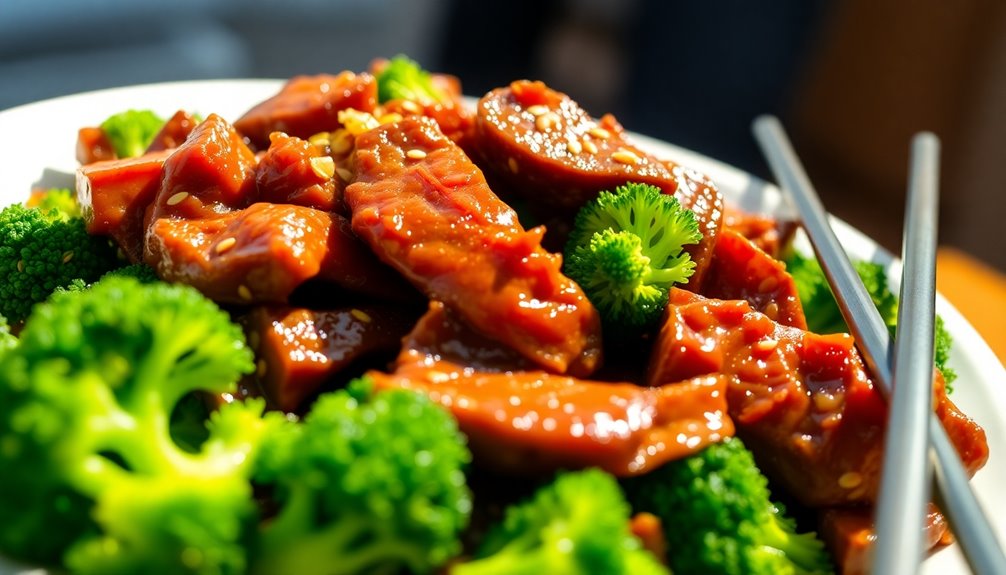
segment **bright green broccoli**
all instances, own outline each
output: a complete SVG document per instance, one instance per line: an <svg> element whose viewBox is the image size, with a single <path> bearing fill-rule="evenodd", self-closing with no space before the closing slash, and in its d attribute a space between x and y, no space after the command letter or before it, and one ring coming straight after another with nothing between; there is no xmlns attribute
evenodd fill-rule
<svg viewBox="0 0 1006 575"><path fill-rule="evenodd" d="M787 269L794 279L810 331L817 333L848 333L849 329L817 258L805 256L795 251L786 260ZM866 261L854 261L853 266L859 275L892 336L895 335L898 310L898 298L888 287L886 270L882 264ZM943 375L949 392L957 375L947 364L952 346L952 338L945 328L942 318L937 316L935 320L935 364Z"/></svg>
<svg viewBox="0 0 1006 575"><path fill-rule="evenodd" d="M87 282L96 280L105 272L119 265L115 249L107 238L92 236L87 233L83 219L79 217L70 217L55 209L45 210L12 205L0 212L0 313L12 322L19 322L27 318L33 305L44 300L58 287L65 287L78 278Z"/></svg>
<svg viewBox="0 0 1006 575"><path fill-rule="evenodd" d="M606 324L636 331L652 326L659 318L668 301L670 287L676 283L685 283L694 271L695 263L682 249L684 245L698 243L702 237L693 213L681 207L675 198L650 185L629 182L612 192L603 192L579 211L565 249L565 272L581 286L589 299L597 308Z"/></svg>
<svg viewBox="0 0 1006 575"><path fill-rule="evenodd" d="M44 211L55 209L66 219L76 218L81 216L81 210L76 198L75 194L72 190L65 188L54 188L39 192L33 192L28 202L28 206L40 209Z"/></svg>
<svg viewBox="0 0 1006 575"><path fill-rule="evenodd" d="M102 280L109 277L131 277L143 283L150 283L160 281L154 268L145 264L139 263L129 265L111 270L102 276Z"/></svg>
<svg viewBox="0 0 1006 575"><path fill-rule="evenodd" d="M382 104L388 101L398 99L410 100L424 105L439 102L444 102L447 98L440 89L434 85L431 74L420 67L418 63L403 55L398 55L390 60L382 71L377 75L378 99Z"/></svg>
<svg viewBox="0 0 1006 575"><path fill-rule="evenodd" d="M3 355L4 352L11 349L17 345L17 339L11 332L6 319L0 314L0 355Z"/></svg>
<svg viewBox="0 0 1006 575"><path fill-rule="evenodd" d="M536 575L543 574L582 575L601 573L612 575L668 575L668 571L629 531L629 507L617 482L613 477L597 469L560 474L553 483L539 489L530 500L507 509L503 522L490 531L475 558L469 562L456 565L450 570L450 575Z"/></svg>
<svg viewBox="0 0 1006 575"><path fill-rule="evenodd" d="M237 378L253 370L253 355L245 345L242 331L215 304L190 287L160 283L142 284L131 278L107 278L85 290L60 292L36 307L20 334L19 344L0 361L0 489L0 553L36 563L64 564L71 572L89 574L186 574L213 575L243 572L247 567L246 541L253 533L258 514L250 483L256 448L268 427L286 420L263 417L263 401L227 404L210 418L206 440L195 453L174 442L168 425L181 399L196 390L217 394L235 391Z"/></svg>
<svg viewBox="0 0 1006 575"><path fill-rule="evenodd" d="M626 490L636 512L647 511L660 517L668 544L670 569L677 575L705 575L711 573L726 575L821 575L834 572L823 545L813 533L796 534L794 521L786 517L783 509L771 501L767 481L755 465L753 458L738 438L734 438L711 446L692 456L669 463L646 475L625 481Z"/></svg>
<svg viewBox="0 0 1006 575"><path fill-rule="evenodd" d="M130 109L110 116L101 125L101 129L112 145L119 158L133 157L142 155L166 122L151 110L134 110Z"/></svg>
<svg viewBox="0 0 1006 575"><path fill-rule="evenodd" d="M274 487L279 513L262 528L253 573L262 574L339 575L400 572L429 573L460 553L459 535L469 519L472 502L463 471L471 456L451 414L424 395L404 389L374 393L369 379L360 379L345 390L321 395L301 424L290 423L282 431L271 435L263 446L258 482Z"/></svg>

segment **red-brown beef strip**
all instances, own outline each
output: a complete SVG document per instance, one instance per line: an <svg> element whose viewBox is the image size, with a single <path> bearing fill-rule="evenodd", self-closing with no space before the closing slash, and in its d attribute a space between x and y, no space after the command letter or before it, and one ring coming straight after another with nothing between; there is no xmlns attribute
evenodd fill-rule
<svg viewBox="0 0 1006 575"><path fill-rule="evenodd" d="M724 229L716 243L710 265L700 293L705 296L716 299L745 300L755 309L780 324L805 330L807 326L804 313L795 282L783 263L777 261L735 230Z"/></svg>
<svg viewBox="0 0 1006 575"><path fill-rule="evenodd" d="M256 375L260 386L270 403L283 411L294 412L308 399L318 393L324 384L362 358L378 353L393 354L399 350L402 339L414 325L417 314L402 309L385 306L364 305L364 306L319 311L281 306L259 306L242 318L249 343L259 359Z"/></svg>
<svg viewBox="0 0 1006 575"><path fill-rule="evenodd" d="M479 331L507 345L550 371L584 376L594 371L601 360L601 339L599 315L576 284L560 272L561 257L546 252L540 245L544 229L523 230L514 211L491 192L482 174L461 149L442 134L430 118L411 118L381 126L358 136L356 144L356 181L347 187L345 197L352 214L353 230L382 258L432 299L442 300Z"/></svg>
<svg viewBox="0 0 1006 575"><path fill-rule="evenodd" d="M815 507L873 503L879 483L887 409L886 403L870 379L851 337L845 334L819 335L776 323L741 300L713 300L675 289L651 356L648 382L653 383L720 372L733 378L727 389L728 407L738 433L755 454L760 467L777 480L803 504ZM984 430L958 410L946 396L940 376L934 388L935 409L970 473L978 471L988 458L988 447Z"/></svg>
<svg viewBox="0 0 1006 575"><path fill-rule="evenodd" d="M722 195L707 177L671 162L659 160L628 140L622 126L609 114L596 121L566 95L549 88L542 83L522 80L490 92L478 102L474 145L482 162L515 193L522 194L529 201L543 204L562 211L574 210L596 197L600 191L611 190L629 181L651 184L678 198L682 205L695 213L703 239L700 244L687 248L697 266L688 286L700 287L722 222L723 212Z"/></svg>
<svg viewBox="0 0 1006 575"><path fill-rule="evenodd" d="M336 164L333 159L305 140L280 133L273 133L269 148L261 157L255 170L255 179L259 198L263 201L299 205L327 211L341 211L342 206L341 197L342 187L334 177Z"/></svg>
<svg viewBox="0 0 1006 575"><path fill-rule="evenodd" d="M172 117L167 120L158 133L151 142L146 151L150 152L175 148L181 145L196 126L200 123L195 116L184 110L179 110Z"/></svg>
<svg viewBox="0 0 1006 575"><path fill-rule="evenodd" d="M156 269L162 279L190 284L215 301L238 304L266 303L285 304L294 290L309 280L320 279L353 292L390 301L409 300L415 291L389 268L381 263L352 232L349 221L340 215L311 208L286 204L257 203L245 209L203 219L159 218L152 222L147 238L147 263Z"/></svg>
<svg viewBox="0 0 1006 575"><path fill-rule="evenodd" d="M76 193L89 233L96 235L107 235L113 238L131 262L136 263L143 261L143 247L145 231L144 222L145 211L155 197L159 189L164 162L171 151L159 151L132 158L98 161L79 167L76 174Z"/></svg>
<svg viewBox="0 0 1006 575"><path fill-rule="evenodd" d="M269 144L269 135L276 131L306 139L315 133L335 130L341 127L338 117L340 111L349 108L371 113L377 105L377 86L373 75L346 71L336 75L298 76L289 80L277 94L253 107L234 123L236 129L250 140L251 144L258 149L265 149Z"/></svg>
<svg viewBox="0 0 1006 575"><path fill-rule="evenodd" d="M542 474L565 468L599 467L620 477L643 474L670 460L685 457L733 434L733 425L725 413L726 376L706 376L655 387L642 387L634 384L591 381L539 371L522 371L527 362L522 356L473 331L439 302L432 302L428 312L405 339L394 373L368 372L378 389L406 388L423 392L452 411L467 438L479 466L520 474Z"/></svg>
<svg viewBox="0 0 1006 575"><path fill-rule="evenodd" d="M388 267L382 264L354 234L344 216L306 207L286 204L252 203L255 197L254 156L228 122L212 113L164 163L161 187L148 210L144 259L164 280L188 283L216 301L241 304L262 303L286 303L292 291L307 281L317 278L355 292L398 301L415 291Z"/></svg>

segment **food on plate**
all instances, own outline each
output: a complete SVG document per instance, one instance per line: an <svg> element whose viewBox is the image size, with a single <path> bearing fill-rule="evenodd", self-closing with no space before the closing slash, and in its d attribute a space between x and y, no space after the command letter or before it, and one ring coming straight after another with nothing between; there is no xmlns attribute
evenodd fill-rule
<svg viewBox="0 0 1006 575"><path fill-rule="evenodd" d="M11 205L0 211L0 315L13 322L24 321L29 315L33 305L44 300L58 287L67 286L73 279L96 280L105 272L117 266L116 250L106 238L90 235L85 228L85 220L77 213L65 210L64 202L57 199L66 195L58 191L52 193L54 200L40 200L37 207Z"/></svg>
<svg viewBox="0 0 1006 575"><path fill-rule="evenodd" d="M667 538L690 552L669 555L669 563L675 573L721 573L725 575L770 575L827 573L831 571L831 562L823 544L812 534L797 534L795 524L780 505L771 500L766 480L756 467L750 453L738 438L728 438L696 454L671 462L649 474L629 480L625 487L634 508L650 511L659 517Z"/></svg>
<svg viewBox="0 0 1006 575"><path fill-rule="evenodd" d="M466 575L519 572L610 573L800 573L857 572L867 556L887 409L850 335L816 333L833 314L834 300L809 260L789 259L792 224L730 207L709 177L647 152L610 115L595 119L568 97L539 82L520 80L487 93L474 107L463 100L459 79L429 72L398 56L363 71L296 77L234 121L210 109L202 120L181 109L164 123L140 108L79 130L76 202L65 192L41 192L0 214L0 281L16 304L0 313L0 540L0 554L82 573L242 574L415 572ZM948 399L939 374L933 388L934 409L973 474L987 461L985 432ZM868 268L884 311L893 309L881 267ZM934 507L927 526L932 544L945 540L945 521ZM53 250L54 238L74 245Z"/></svg>
<svg viewBox="0 0 1006 575"><path fill-rule="evenodd" d="M566 246L565 267L567 274L582 287L610 328L624 327L632 331L652 326L663 312L668 300L669 288L676 283L685 283L693 275L696 264L682 248L699 242L702 237L693 213L681 207L674 197L665 194L658 188L644 184L630 183L599 195L578 212Z"/></svg>

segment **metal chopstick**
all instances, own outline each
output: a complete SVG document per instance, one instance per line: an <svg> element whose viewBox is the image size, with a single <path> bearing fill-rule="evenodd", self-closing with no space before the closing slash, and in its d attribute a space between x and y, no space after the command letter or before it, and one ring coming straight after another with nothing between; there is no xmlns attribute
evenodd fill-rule
<svg viewBox="0 0 1006 575"><path fill-rule="evenodd" d="M774 174L799 211L806 231L847 322L865 359L881 389L889 396L892 388L892 375L890 361L891 338L883 321L827 221L826 213L777 118L765 116L756 119L753 125L754 134ZM936 416L930 411L928 425L931 453L935 460L938 502L945 513L973 572L981 575L1006 574L1006 559L986 515L978 502L962 464L942 425Z"/></svg>
<svg viewBox="0 0 1006 575"><path fill-rule="evenodd" d="M940 141L931 133L922 133L913 138L902 247L902 276L893 369L894 384L892 392L876 518L876 540L872 565L872 572L893 575L915 575L922 561L925 551L923 530L904 527L924 524L930 492L932 469L929 458L928 423L931 409L934 368L935 266L937 240L939 156Z"/></svg>

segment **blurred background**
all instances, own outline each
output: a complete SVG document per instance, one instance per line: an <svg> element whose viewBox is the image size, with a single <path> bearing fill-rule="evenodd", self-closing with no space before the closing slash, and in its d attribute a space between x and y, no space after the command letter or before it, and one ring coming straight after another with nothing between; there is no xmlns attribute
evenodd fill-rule
<svg viewBox="0 0 1006 575"><path fill-rule="evenodd" d="M365 68L374 57L406 53L430 69L458 74L469 94L476 95L520 77L538 78L569 94L596 116L613 111L627 128L691 148L767 178L768 172L750 136L749 123L756 114L770 112L782 116L828 208L895 251L899 249L910 136L919 129L933 130L943 139L941 243L958 247L999 271L1006 271L1006 245L1001 232L1006 216L1006 4L998 0L809 0L692 2L648 0L515 0L506 2L447 0L0 0L0 109L58 95L127 84L201 78L272 77Z"/></svg>

